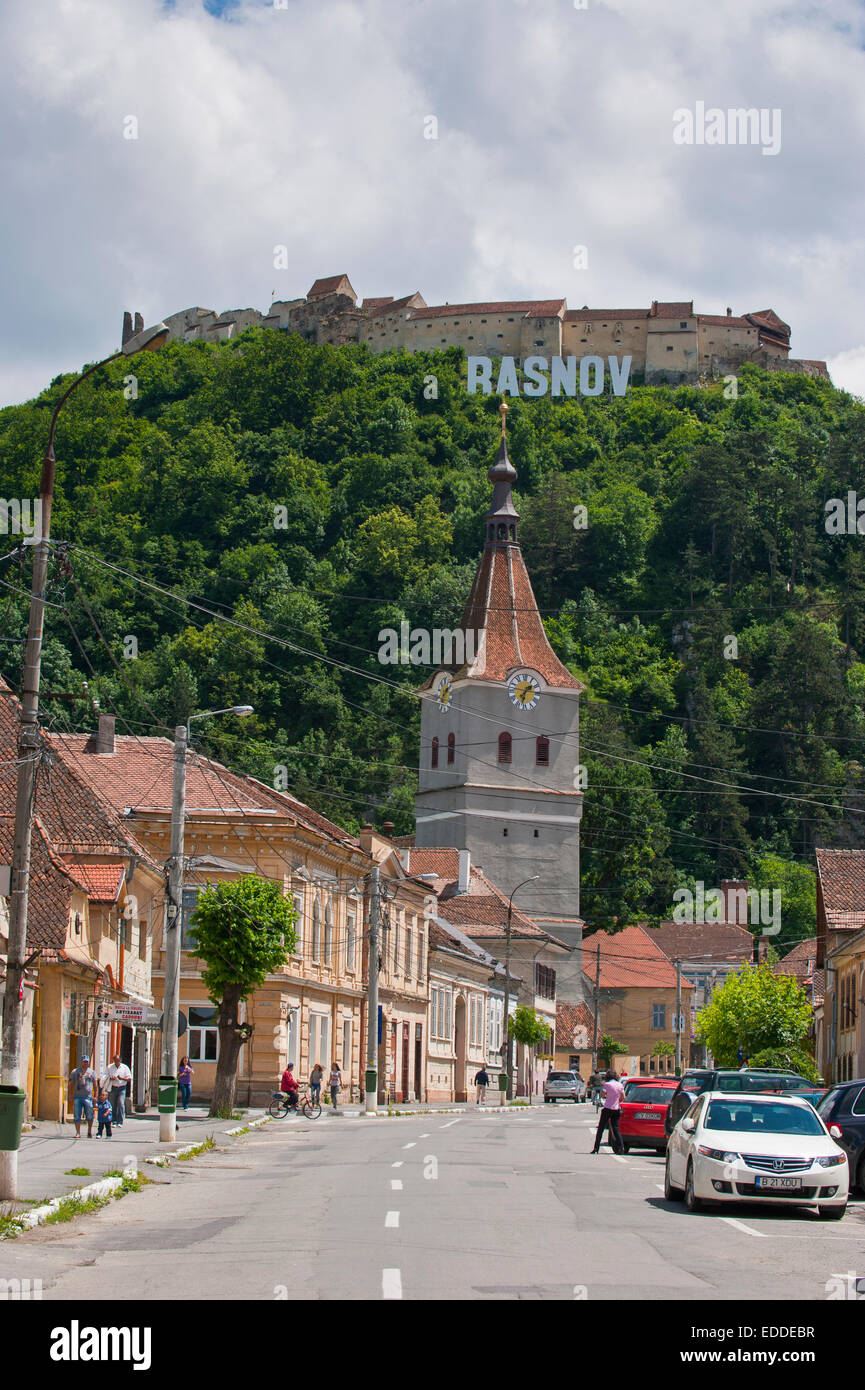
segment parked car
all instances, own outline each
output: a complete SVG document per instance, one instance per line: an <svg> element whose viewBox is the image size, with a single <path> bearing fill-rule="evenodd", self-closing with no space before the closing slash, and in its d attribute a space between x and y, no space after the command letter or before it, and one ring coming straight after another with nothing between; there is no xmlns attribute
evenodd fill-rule
<svg viewBox="0 0 865 1390"><path fill-rule="evenodd" d="M762 1094L796 1094L816 1105L826 1092L824 1088L795 1073L766 1068L749 1068L744 1070L718 1069L690 1069L684 1072L666 1116L666 1131L668 1135L685 1113L696 1096L713 1089L734 1093L739 1092Z"/></svg>
<svg viewBox="0 0 865 1390"><path fill-rule="evenodd" d="M587 1094L587 1085L578 1072L572 1071L552 1071L547 1076L544 1083L544 1102L549 1103L555 1103L558 1099L569 1100L575 1103L585 1102Z"/></svg>
<svg viewBox="0 0 865 1390"><path fill-rule="evenodd" d="M851 1182L865 1194L865 1078L837 1084L830 1089L816 1107L825 1124L837 1126L842 1131L838 1143L846 1151L850 1168Z"/></svg>
<svg viewBox="0 0 865 1390"><path fill-rule="evenodd" d="M667 1141L664 1123L667 1108L678 1083L677 1077L647 1076L628 1080L625 1084L624 1096L621 1103L620 1132L625 1152L634 1147L664 1151Z"/></svg>
<svg viewBox="0 0 865 1390"><path fill-rule="evenodd" d="M829 1130L808 1100L778 1095L736 1094L714 1090L699 1096L675 1126L667 1147L664 1193L667 1200L682 1200L694 1212L707 1202L762 1202L816 1205L820 1219L839 1220L846 1210L849 1186L849 1166L846 1154L839 1144L841 1129L834 1125Z"/></svg>

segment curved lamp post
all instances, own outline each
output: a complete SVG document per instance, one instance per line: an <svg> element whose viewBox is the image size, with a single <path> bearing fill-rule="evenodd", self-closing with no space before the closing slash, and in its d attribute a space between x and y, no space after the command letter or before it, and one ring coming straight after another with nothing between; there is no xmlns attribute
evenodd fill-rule
<svg viewBox="0 0 865 1390"><path fill-rule="evenodd" d="M55 470L54 437L59 414L72 393L97 370L120 357L160 347L170 334L167 324L161 323L127 337L120 350L83 371L59 397L52 413L40 480L39 536L33 535L34 549L28 631L22 680L14 836L9 903L9 938L6 974L1 1084L18 1092L21 1078L21 1046L23 1027L23 1002L35 772L39 748L38 710L46 583ZM17 1149L0 1151L0 1198L17 1197Z"/></svg>
<svg viewBox="0 0 865 1390"><path fill-rule="evenodd" d="M509 1101L513 1095L512 1072L512 1042L509 1011L510 1005L510 972L511 930L513 899L517 891L528 883L540 879L540 874L536 874L518 884L512 891L509 898L506 933L504 1019L506 1056L505 1057L505 1068L507 1080L507 1097Z"/></svg>

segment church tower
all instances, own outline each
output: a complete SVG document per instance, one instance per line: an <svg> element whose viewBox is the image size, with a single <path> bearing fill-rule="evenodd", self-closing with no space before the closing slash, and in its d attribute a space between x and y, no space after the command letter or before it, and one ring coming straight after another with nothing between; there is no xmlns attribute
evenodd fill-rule
<svg viewBox="0 0 865 1390"><path fill-rule="evenodd" d="M488 475L494 489L490 508L484 519L484 547L456 637L451 665L442 665L422 688L421 744L415 844L419 847L454 847L470 850L471 860L507 895L522 881L538 873L538 879L521 890L516 904L542 927L572 947L580 947L580 820L583 801L578 779L579 695L584 688L556 657L546 636L520 547L512 487L517 475L507 455L506 404L502 403L502 437L496 460Z"/></svg>

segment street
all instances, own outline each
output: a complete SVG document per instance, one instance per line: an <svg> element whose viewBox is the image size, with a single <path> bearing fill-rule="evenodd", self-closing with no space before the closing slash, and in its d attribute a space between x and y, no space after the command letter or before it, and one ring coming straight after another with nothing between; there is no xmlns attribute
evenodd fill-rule
<svg viewBox="0 0 865 1390"><path fill-rule="evenodd" d="M723 1208L696 1215L663 1199L663 1158L645 1153L590 1155L595 1118L590 1107L557 1105L501 1115L474 1111L372 1120L357 1116L275 1121L168 1170L148 1169L154 1185L70 1223L39 1228L0 1247L0 1277L42 1280L43 1299L133 1301L153 1299L343 1300L422 1299L825 1300L827 1279L862 1267L865 1203L857 1194L841 1223L825 1225L809 1209Z"/></svg>

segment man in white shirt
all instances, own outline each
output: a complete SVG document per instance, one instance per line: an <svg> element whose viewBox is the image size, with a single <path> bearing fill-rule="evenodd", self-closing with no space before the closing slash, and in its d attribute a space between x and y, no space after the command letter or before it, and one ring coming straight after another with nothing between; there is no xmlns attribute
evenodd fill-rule
<svg viewBox="0 0 865 1390"><path fill-rule="evenodd" d="M114 1054L101 1082L107 1091L112 1107L112 1123L119 1126L123 1124L125 1113L125 1101L127 1085L132 1082L132 1074L128 1066L121 1061L119 1054Z"/></svg>

